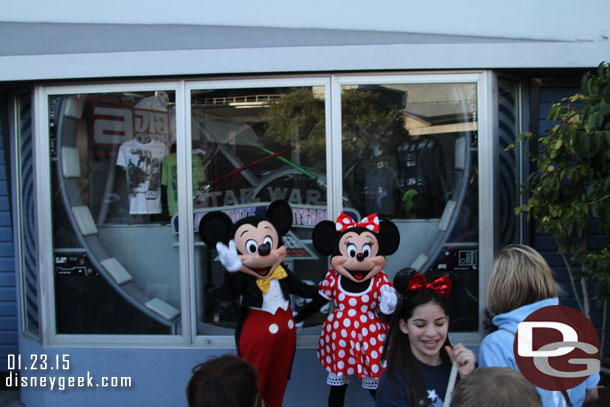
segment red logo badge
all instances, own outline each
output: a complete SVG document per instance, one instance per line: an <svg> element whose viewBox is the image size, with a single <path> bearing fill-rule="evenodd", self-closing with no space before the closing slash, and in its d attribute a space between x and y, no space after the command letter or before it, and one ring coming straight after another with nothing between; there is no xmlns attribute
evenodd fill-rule
<svg viewBox="0 0 610 407"><path fill-rule="evenodd" d="M516 362L522 374L531 382L540 388L552 391L558 391L567 390L576 386L585 381L587 377L600 371L599 351L600 347L598 335L592 323L580 312L572 308L558 305L544 307L530 314L518 327L513 346Z"/></svg>

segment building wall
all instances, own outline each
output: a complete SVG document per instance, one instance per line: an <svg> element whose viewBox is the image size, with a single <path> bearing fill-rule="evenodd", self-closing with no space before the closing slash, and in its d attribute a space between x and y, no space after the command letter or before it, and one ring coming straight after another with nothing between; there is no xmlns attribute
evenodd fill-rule
<svg viewBox="0 0 610 407"><path fill-rule="evenodd" d="M123 392L117 389L101 393L85 389L69 392L50 392L39 389L30 389L25 396L27 405L83 405L104 405L111 399L116 400L116 405L138 404L165 405L164 401L183 406L184 387L189 376L190 367L212 355L233 351L227 350L173 349L101 349L55 348L53 354L69 354L74 368L70 375L85 374L89 371L95 375L116 375L133 377L136 389ZM5 370L7 365L6 355L17 353L17 330L14 252L12 238L11 212L9 194L10 189L8 171L10 164L6 158L9 145L6 115L0 115L2 135L0 143L0 371ZM293 378L289 385L286 406L324 405L328 389L324 382L325 375L315 357L315 352L310 349L300 349L297 353ZM550 237L542 234L535 234L532 244L541 251L557 274L566 292L565 305L576 306L570 299L571 291L565 268ZM540 89L539 134L551 125L545 120L549 105L563 97L575 93L576 88L553 87ZM360 382L354 381L347 396L355 401L352 405L370 405L369 396L359 388ZM27 338L22 338L21 355L44 353L52 356L51 350L32 343ZM152 392L147 403L142 400L143 395L137 388L166 388L165 400L158 404L158 392ZM101 366L91 364L92 354L96 354L95 361L106 360ZM594 321L599 323L602 314L597 309L594 313ZM597 236L595 238L601 243L610 241L607 236ZM154 368L146 369L147 363L154 359ZM177 372L172 370L177 365L185 367ZM6 108L0 104L0 112L6 112ZM121 366L119 371L115 366Z"/></svg>
<svg viewBox="0 0 610 407"><path fill-rule="evenodd" d="M193 366L215 356L236 352L229 349L199 349L195 348L169 349L126 348L42 347L22 337L20 345L22 360L26 362L28 355L46 355L52 366L62 366L53 364L57 355L61 361L64 357L69 361L69 370L55 369L28 373L28 377L49 377L43 386L40 381L27 387L21 386L21 400L27 407L48 406L77 407L85 405L89 407L128 406L164 406L187 407L185 391ZM315 349L297 349L284 401L284 407L307 407L327 405L329 387L326 383L326 372L315 356ZM354 378L348 387L345 405L355 407L369 407L374 404L369 392L361 387L361 381ZM69 377L84 378L79 386L77 378L71 386L67 381ZM115 387L104 387L103 381L107 377L106 383L112 384L113 378L117 378ZM14 382L17 378L14 373L8 378ZM132 379L127 382L123 378Z"/></svg>
<svg viewBox="0 0 610 407"><path fill-rule="evenodd" d="M6 99L0 94L0 372L7 370L7 354L17 354L18 332L16 294L16 275L14 259L14 246L13 242L10 193L9 152L10 144L9 139L7 107L5 103Z"/></svg>

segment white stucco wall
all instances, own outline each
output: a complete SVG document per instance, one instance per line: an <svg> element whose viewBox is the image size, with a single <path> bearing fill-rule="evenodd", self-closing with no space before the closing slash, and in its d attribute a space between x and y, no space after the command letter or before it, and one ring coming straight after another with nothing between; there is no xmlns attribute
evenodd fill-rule
<svg viewBox="0 0 610 407"><path fill-rule="evenodd" d="M164 0L106 0L102 2L84 2L80 0L63 0L59 3L46 0L24 0L20 1L5 1L0 12L0 21L39 22L50 22L178 24L257 26L301 28L325 28L394 31L459 35L490 36L518 38L562 40L607 41L610 34L610 0L514 0L508 1L486 0L437 0L428 2L408 0L303 0L299 2L282 0L267 0L260 2L245 0L208 1L202 0L177 0L171 3Z"/></svg>

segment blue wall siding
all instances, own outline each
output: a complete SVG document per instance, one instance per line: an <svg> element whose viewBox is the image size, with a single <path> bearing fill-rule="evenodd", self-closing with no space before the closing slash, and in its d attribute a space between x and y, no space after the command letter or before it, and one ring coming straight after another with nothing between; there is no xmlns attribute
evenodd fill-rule
<svg viewBox="0 0 610 407"><path fill-rule="evenodd" d="M6 159L8 155L6 149L11 144L0 126L0 371L7 371L7 354L17 354L18 348L18 333L16 291L16 277L10 199L9 193L10 189L8 163Z"/></svg>
<svg viewBox="0 0 610 407"><path fill-rule="evenodd" d="M567 268L562 258L557 252L557 244L550 235L536 232L534 242L530 242L545 258L555 273L557 279L561 285L564 291L561 299L562 304L578 309L578 305L573 292ZM555 123L547 120L546 117L549 109L554 102L559 102L563 98L576 94L579 90L578 88L558 87L551 88L541 88L539 96L538 134L542 135L546 134L546 130L553 127ZM597 233L593 233L590 237L590 244L592 249L599 248L610 245L610 236ZM597 329L601 341L602 309L591 300L592 312L591 318ZM604 351L605 357L610 356L610 326L606 326L606 338ZM577 280L577 289L580 289L580 285Z"/></svg>

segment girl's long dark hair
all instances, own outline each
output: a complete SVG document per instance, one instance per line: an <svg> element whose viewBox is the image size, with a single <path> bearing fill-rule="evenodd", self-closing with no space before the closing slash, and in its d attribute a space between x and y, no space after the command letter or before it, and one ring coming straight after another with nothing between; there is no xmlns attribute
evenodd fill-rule
<svg viewBox="0 0 610 407"><path fill-rule="evenodd" d="M403 269L398 272L394 279L394 284L399 296L397 307L393 314L385 344L382 359L387 362L387 379L383 386L400 386L404 388L404 392L409 396L412 406L418 406L417 401L427 397L416 359L412 352L408 336L401 331L399 324L401 319L407 322L416 307L432 302L438 304L447 314L448 306L447 299L435 292L426 289L412 293L407 292L408 283L415 271L411 269ZM452 365L450 359L444 347L450 344L448 335L441 349L440 353L441 363L448 366ZM405 382L404 375L408 378L409 383Z"/></svg>

